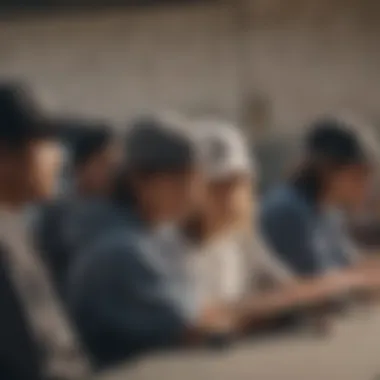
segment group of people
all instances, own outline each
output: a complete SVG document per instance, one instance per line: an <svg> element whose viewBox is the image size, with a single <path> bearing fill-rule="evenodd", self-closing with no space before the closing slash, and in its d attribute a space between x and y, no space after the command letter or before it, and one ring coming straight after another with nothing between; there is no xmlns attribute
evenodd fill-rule
<svg viewBox="0 0 380 380"><path fill-rule="evenodd" d="M260 199L257 190L260 172L242 131L237 127L217 120L188 118L180 115L143 116L127 124L123 136L115 135L107 124L80 121L80 132L68 142L62 137L63 122L48 118L36 104L32 95L13 83L0 84L0 243L0 378L5 379L85 379L98 369L159 350L227 343L263 329L298 323L315 311L314 323L330 321L331 306L351 302L356 294L374 295L380 288L380 259L365 256L356 250L345 230L344 214L358 212L370 191L376 169L370 153L353 126L333 118L320 119L311 126L305 140L303 157L298 167Z"/></svg>

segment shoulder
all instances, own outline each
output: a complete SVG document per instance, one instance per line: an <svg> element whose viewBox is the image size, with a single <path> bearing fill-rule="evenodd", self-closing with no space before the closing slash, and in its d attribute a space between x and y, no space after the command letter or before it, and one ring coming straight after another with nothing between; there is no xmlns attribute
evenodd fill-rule
<svg viewBox="0 0 380 380"><path fill-rule="evenodd" d="M298 195L296 191L289 186L282 186L275 189L268 193L264 198L260 212L261 220L269 220L276 219L284 217L303 218L307 216L308 212L308 207L305 201Z"/></svg>
<svg viewBox="0 0 380 380"><path fill-rule="evenodd" d="M104 218L107 220L116 219L119 214L118 209L113 203L106 200L75 199L71 201L69 205L70 209L70 216L74 221L87 222L94 220L94 218L104 220Z"/></svg>
<svg viewBox="0 0 380 380"><path fill-rule="evenodd" d="M119 210L110 202L99 200L73 200L68 206L64 216L64 223L62 223L62 233L65 240L73 248L77 250L83 245L86 246L92 242L94 238L104 234L109 230L116 229L117 226L122 225L122 219Z"/></svg>
<svg viewBox="0 0 380 380"><path fill-rule="evenodd" d="M152 248L149 242L141 231L123 226L119 226L114 228L109 229L98 236L93 238L88 244L82 246L76 260L73 263L72 267L76 273L80 272L84 273L95 272L99 270L103 272L112 271L118 267L128 268L128 273L138 263L142 262L144 258L153 256L150 252Z"/></svg>
<svg viewBox="0 0 380 380"><path fill-rule="evenodd" d="M147 245L146 241L140 232L123 228L118 228L105 234L88 245L85 250L80 253L73 262L69 270L66 283L69 296L75 299L83 292L88 292L92 293L98 286L109 288L112 284L139 283L143 282L147 283L156 276L157 271L155 265L153 248Z"/></svg>

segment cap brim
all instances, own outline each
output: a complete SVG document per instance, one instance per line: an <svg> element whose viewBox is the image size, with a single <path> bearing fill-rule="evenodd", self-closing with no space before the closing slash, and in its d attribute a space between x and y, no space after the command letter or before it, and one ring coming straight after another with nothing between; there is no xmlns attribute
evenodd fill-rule
<svg viewBox="0 0 380 380"><path fill-rule="evenodd" d="M222 165L218 168L214 168L206 172L207 177L211 180L222 180L241 175L248 176L253 176L253 170L252 166L247 163L240 162L242 163L232 163L229 165Z"/></svg>
<svg viewBox="0 0 380 380"><path fill-rule="evenodd" d="M76 134L76 128L74 128L72 123L61 119L46 119L39 121L35 128L33 128L33 137L40 139L65 140L70 140L73 135Z"/></svg>

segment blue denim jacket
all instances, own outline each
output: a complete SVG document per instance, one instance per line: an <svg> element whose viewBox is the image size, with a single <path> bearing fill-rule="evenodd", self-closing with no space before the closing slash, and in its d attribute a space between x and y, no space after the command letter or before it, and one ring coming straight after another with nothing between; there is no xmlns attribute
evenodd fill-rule
<svg viewBox="0 0 380 380"><path fill-rule="evenodd" d="M265 238L280 258L299 274L308 275L322 273L332 269L344 267L350 264L355 256L353 247L349 243L348 237L334 212L327 214L321 213L294 187L290 185L282 185L270 192L263 201L260 217L261 228Z"/></svg>
<svg viewBox="0 0 380 380"><path fill-rule="evenodd" d="M111 205L108 211L107 224L79 255L69 272L67 283L67 299L74 317L88 344L99 360L109 362L151 349L169 347L180 343L186 327L191 325L198 312L197 305L192 288L186 277L181 253L173 251L171 241L164 241L161 235L151 230L133 213L128 211L121 214L120 210Z"/></svg>

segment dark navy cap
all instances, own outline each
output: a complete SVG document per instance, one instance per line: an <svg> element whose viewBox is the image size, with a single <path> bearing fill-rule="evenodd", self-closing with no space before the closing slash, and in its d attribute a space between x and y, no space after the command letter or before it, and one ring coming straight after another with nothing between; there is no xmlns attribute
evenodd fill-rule
<svg viewBox="0 0 380 380"><path fill-rule="evenodd" d="M133 122L130 129L127 134L125 150L125 162L126 166L137 170L162 172L169 171L179 171L192 166L198 161L197 146L185 122L180 118L167 119L156 117L143 117Z"/></svg>
<svg viewBox="0 0 380 380"><path fill-rule="evenodd" d="M348 164L363 163L368 161L368 156L364 145L359 136L350 125L337 119L330 118L316 120L311 126L311 128L306 138L306 149L308 154L313 157L323 158L334 163L341 164Z"/></svg>
<svg viewBox="0 0 380 380"><path fill-rule="evenodd" d="M0 83L0 142L3 143L16 146L24 143L32 139L52 137L58 133L57 129L53 127L53 123L46 118L36 103L31 93L23 86L16 83Z"/></svg>

